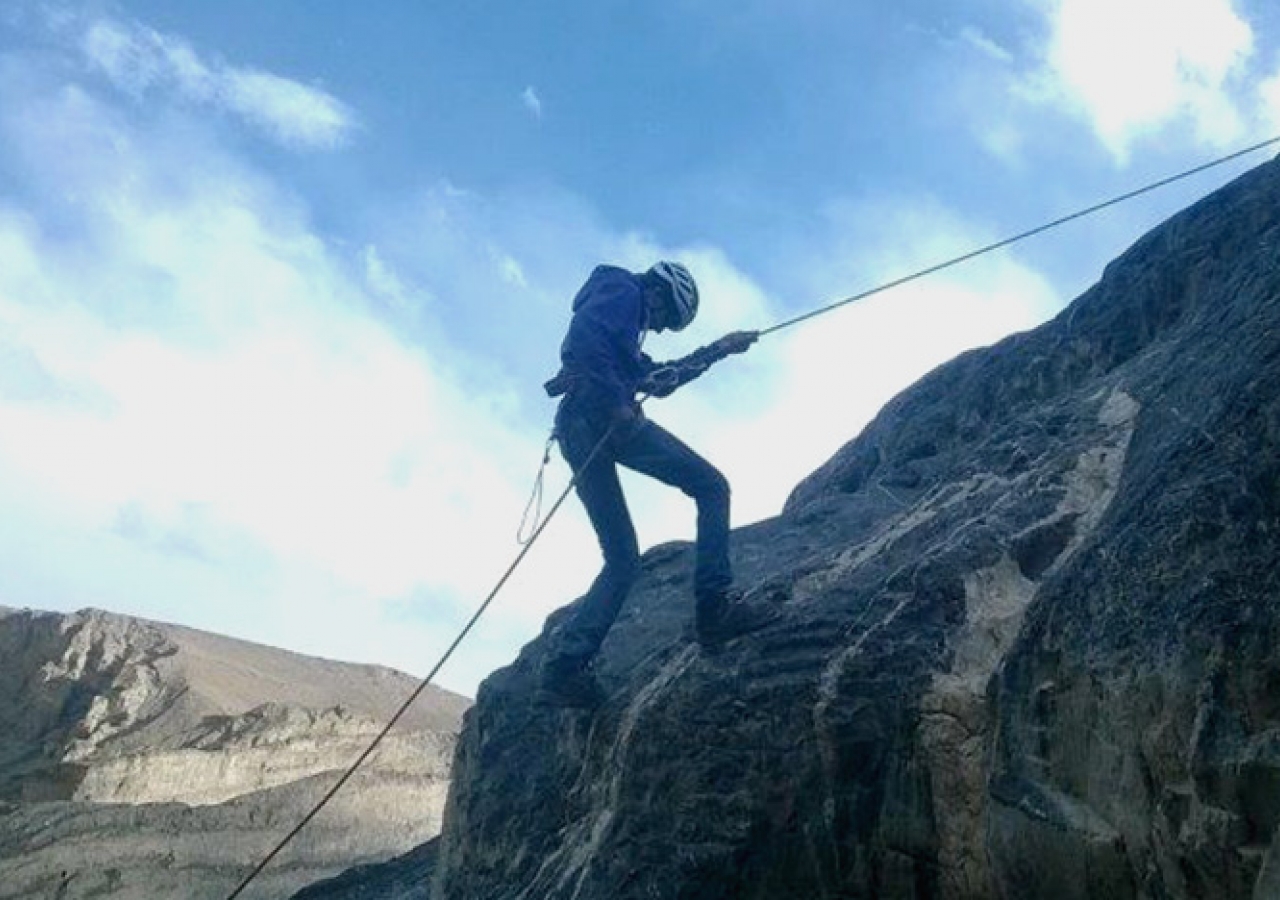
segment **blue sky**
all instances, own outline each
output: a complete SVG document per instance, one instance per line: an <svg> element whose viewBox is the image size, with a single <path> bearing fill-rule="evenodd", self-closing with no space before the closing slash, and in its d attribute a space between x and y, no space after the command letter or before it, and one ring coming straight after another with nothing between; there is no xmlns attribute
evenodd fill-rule
<svg viewBox="0 0 1280 900"><path fill-rule="evenodd" d="M1257 0L1077 0L873 3L565 0L549 11L530 4L225 0L221 3L12 1L0 16L0 604L66 610L89 605L191 625L307 652L424 672L506 566L553 412L539 386L553 371L572 292L598 261L642 268L661 257L688 262L703 287L704 313L687 334L653 338L649 351L674 356L734 328L761 328L1280 131L1280 10ZM1257 157L773 337L649 412L724 468L733 483L738 525L776 513L791 486L857 433L887 399L945 359L1049 319L1143 231L1261 158ZM466 694L537 632L545 615L583 590L598 566L594 537L572 503L440 681ZM634 478L627 483L644 545L691 535L693 514L684 497ZM557 458L548 490L568 480Z"/></svg>

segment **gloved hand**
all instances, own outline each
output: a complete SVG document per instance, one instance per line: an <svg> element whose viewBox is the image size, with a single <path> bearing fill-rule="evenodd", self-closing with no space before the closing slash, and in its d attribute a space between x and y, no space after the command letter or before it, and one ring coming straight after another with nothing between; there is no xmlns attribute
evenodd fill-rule
<svg viewBox="0 0 1280 900"><path fill-rule="evenodd" d="M714 342L708 349L714 350L716 356L725 356L744 352L759 339L759 331L737 331L726 335Z"/></svg>
<svg viewBox="0 0 1280 900"><path fill-rule="evenodd" d="M681 373L678 367L671 364L657 368L652 372L641 382L640 389L648 395L660 398L665 398L681 385Z"/></svg>

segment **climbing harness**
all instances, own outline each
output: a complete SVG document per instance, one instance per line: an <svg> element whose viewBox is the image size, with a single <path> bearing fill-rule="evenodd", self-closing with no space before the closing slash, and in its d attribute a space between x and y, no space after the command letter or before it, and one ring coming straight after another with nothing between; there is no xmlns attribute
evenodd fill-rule
<svg viewBox="0 0 1280 900"><path fill-rule="evenodd" d="M576 472L540 523L534 516L534 524L513 561L428 674L396 711L386 725L337 781L291 831L255 866L225 900L236 900L250 884L319 813L358 770L430 684L469 634L520 565L577 484L578 476ZM987 245L927 268L796 316L757 332L757 337L764 337L871 296L920 279L1040 234L1279 143L1280 135L1056 219L1048 223ZM541 507L543 475L549 459L554 433L548 442L530 506ZM585 470L609 440L618 424L616 420L606 431L578 471ZM650 389L640 401L661 395ZM526 522L522 521L519 537L524 537ZM549 394L556 378L547 384Z"/></svg>

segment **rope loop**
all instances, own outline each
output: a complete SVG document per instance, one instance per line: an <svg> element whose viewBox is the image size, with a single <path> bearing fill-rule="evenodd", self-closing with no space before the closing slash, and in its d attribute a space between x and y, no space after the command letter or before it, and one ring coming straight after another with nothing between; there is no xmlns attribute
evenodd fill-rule
<svg viewBox="0 0 1280 900"><path fill-rule="evenodd" d="M546 442L542 461L535 479L532 491L521 518L517 533L517 542L522 546L528 546L539 530L542 519L542 509L544 494L545 474L550 461L552 447L557 439L554 429Z"/></svg>

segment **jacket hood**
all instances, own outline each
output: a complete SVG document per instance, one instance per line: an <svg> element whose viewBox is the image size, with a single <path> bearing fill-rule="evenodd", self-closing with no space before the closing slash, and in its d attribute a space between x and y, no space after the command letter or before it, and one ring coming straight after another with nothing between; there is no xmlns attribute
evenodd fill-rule
<svg viewBox="0 0 1280 900"><path fill-rule="evenodd" d="M602 289L619 286L628 281L637 288L643 289L644 284L642 276L617 266L607 265L599 265L593 271L573 300L572 311L576 313L594 296Z"/></svg>

